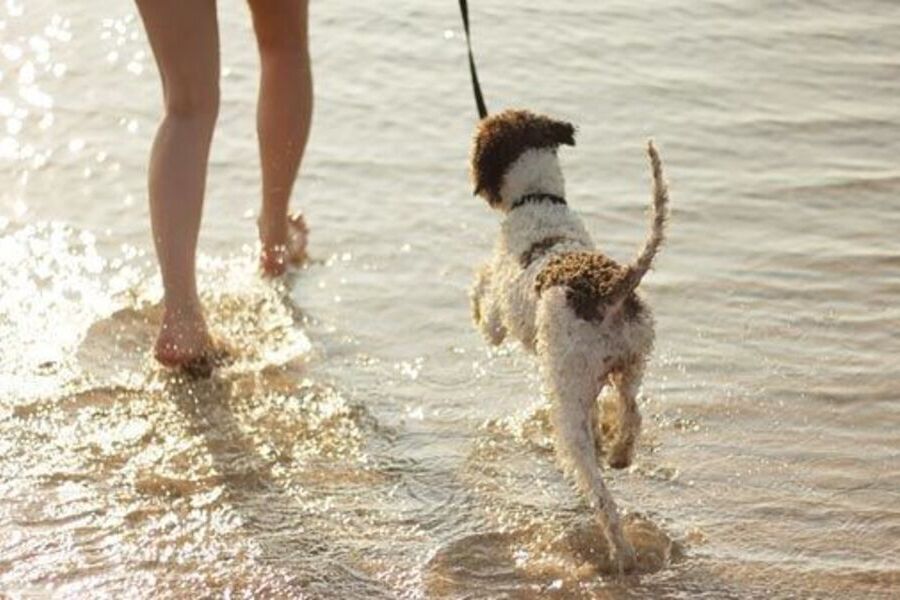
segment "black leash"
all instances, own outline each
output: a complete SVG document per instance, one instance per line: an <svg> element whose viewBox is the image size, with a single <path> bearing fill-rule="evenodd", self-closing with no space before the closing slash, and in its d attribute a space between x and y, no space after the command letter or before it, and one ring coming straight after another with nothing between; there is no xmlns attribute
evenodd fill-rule
<svg viewBox="0 0 900 600"><path fill-rule="evenodd" d="M459 0L466 37L470 70L476 104L479 116L482 119L486 117L488 113L484 100L477 74L472 48L471 41L468 13L467 0Z"/></svg>

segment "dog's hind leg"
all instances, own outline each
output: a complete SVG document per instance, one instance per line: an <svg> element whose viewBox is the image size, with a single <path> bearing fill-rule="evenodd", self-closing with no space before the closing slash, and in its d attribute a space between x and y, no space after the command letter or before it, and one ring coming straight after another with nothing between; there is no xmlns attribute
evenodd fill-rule
<svg viewBox="0 0 900 600"><path fill-rule="evenodd" d="M608 449L607 458L610 467L618 469L629 467L633 459L634 449L640 433L642 420L637 403L637 395L642 381L644 364L642 359L637 356L609 375L613 385L616 397L615 406L617 427L614 440Z"/></svg>
<svg viewBox="0 0 900 600"><path fill-rule="evenodd" d="M597 411L596 397L600 387L594 378L571 377L574 368L584 361L574 352L570 352L566 359L567 364L547 368L547 391L551 400L551 420L554 431L557 457L563 469L575 482L596 512L613 556L617 563L620 571L630 570L634 564L634 551L624 536L618 509L603 480L598 466L593 431L592 413Z"/></svg>
<svg viewBox="0 0 900 600"><path fill-rule="evenodd" d="M602 397L598 396L596 400L592 416L591 423L594 438L595 454L598 461L602 462L604 454L604 442L608 435L604 421L604 413L602 401Z"/></svg>
<svg viewBox="0 0 900 600"><path fill-rule="evenodd" d="M632 569L635 561L634 550L624 536L618 509L601 476L595 452L593 416L598 409L596 400L606 379L596 355L596 346L581 338L586 326L566 305L564 291L560 289L546 291L539 307L537 351L543 374L546 391L551 401L551 420L554 431L557 458L566 474L572 478L594 509L620 572Z"/></svg>

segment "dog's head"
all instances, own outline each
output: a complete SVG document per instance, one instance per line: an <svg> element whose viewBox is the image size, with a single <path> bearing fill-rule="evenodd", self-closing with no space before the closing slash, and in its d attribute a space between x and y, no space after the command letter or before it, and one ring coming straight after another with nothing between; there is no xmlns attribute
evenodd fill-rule
<svg viewBox="0 0 900 600"><path fill-rule="evenodd" d="M528 189L544 185L562 186L562 176L555 156L557 148L562 144L574 146L575 127L571 124L525 110L507 110L483 119L477 127L471 154L471 175L475 187L474 193L483 197L492 207L506 211L514 199L507 196L531 192L545 192L563 195L563 189ZM524 165L523 158L532 158L531 164ZM515 177L526 181L510 181ZM540 173L536 171L554 171Z"/></svg>

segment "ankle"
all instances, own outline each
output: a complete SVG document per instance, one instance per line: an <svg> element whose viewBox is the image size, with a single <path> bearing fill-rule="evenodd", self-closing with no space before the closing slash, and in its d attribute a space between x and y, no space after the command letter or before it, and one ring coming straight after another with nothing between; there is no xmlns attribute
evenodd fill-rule
<svg viewBox="0 0 900 600"><path fill-rule="evenodd" d="M287 240L287 220L286 216L281 216L280 218L270 217L263 215L257 221L260 241L264 248L269 248L286 245Z"/></svg>
<svg viewBox="0 0 900 600"><path fill-rule="evenodd" d="M163 320L194 321L204 322L203 309L199 299L192 298L175 301L168 299L164 300Z"/></svg>

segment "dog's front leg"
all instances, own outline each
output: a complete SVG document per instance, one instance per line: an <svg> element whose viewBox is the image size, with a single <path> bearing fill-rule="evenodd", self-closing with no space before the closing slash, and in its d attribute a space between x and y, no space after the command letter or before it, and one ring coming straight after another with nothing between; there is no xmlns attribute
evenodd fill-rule
<svg viewBox="0 0 900 600"><path fill-rule="evenodd" d="M470 295L473 320L487 340L494 345L499 345L505 339L507 331L502 322L498 304L493 296L491 283L492 269L490 264L484 264L478 271Z"/></svg>

